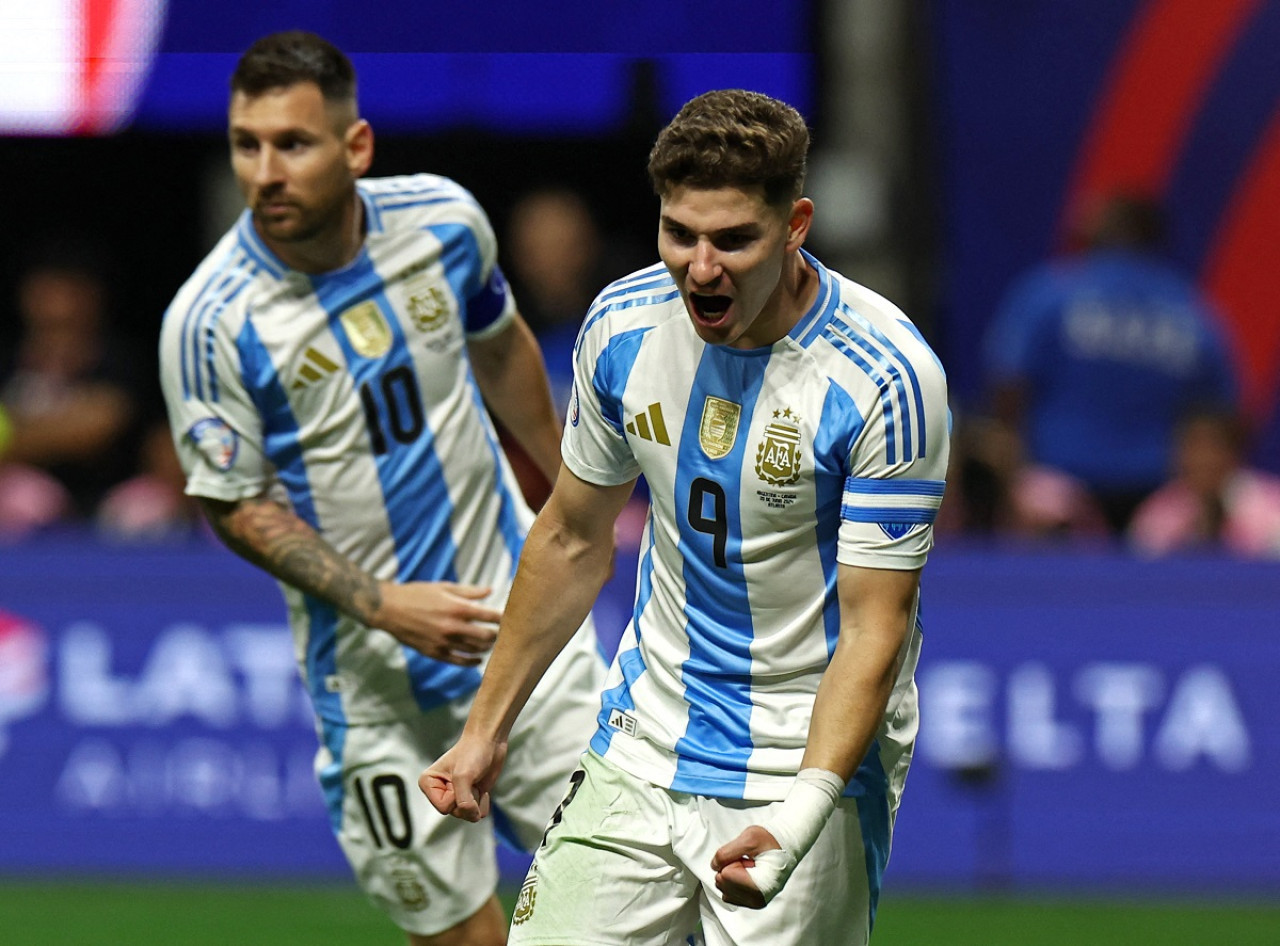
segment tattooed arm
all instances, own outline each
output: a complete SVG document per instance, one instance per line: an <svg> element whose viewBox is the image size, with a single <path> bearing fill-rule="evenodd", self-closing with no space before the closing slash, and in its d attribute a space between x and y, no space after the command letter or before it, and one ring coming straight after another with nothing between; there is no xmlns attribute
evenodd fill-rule
<svg viewBox="0 0 1280 946"><path fill-rule="evenodd" d="M231 502L202 498L200 503L215 532L232 551L271 575L372 628L381 629L427 656L461 665L476 665L493 643L500 612L478 603L491 589L448 582L419 582L399 583L379 580L339 553L308 524L284 506L264 496Z"/></svg>

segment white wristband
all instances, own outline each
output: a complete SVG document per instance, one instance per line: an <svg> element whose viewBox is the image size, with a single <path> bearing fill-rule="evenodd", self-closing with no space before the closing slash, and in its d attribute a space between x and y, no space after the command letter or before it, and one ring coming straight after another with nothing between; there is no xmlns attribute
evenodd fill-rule
<svg viewBox="0 0 1280 946"><path fill-rule="evenodd" d="M746 869L767 903L781 890L799 862L813 845L834 809L845 788L845 782L834 773L820 768L806 768L798 774L785 800L762 826L773 835L782 850L771 850L755 856L755 866Z"/></svg>

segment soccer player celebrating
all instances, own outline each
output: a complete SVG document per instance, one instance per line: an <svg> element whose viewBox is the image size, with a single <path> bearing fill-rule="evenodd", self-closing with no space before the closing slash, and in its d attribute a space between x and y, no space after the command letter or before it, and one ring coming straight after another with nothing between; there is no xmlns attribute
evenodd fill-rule
<svg viewBox="0 0 1280 946"><path fill-rule="evenodd" d="M290 32L264 37L243 54L232 77L229 116L231 163L249 207L180 290L164 319L161 344L162 382L189 493L198 496L215 530L231 549L280 580L286 596L304 683L314 705L321 744L316 765L333 828L361 886L419 946L497 946L505 941L507 923L498 900L494 833L439 815L412 786L423 767L456 740L494 635L533 513L524 503L482 403L483 399L549 477L558 472L560 427L538 350L496 265L496 243L486 215L469 193L449 179L431 175L362 180L373 157L373 132L358 115L354 70L340 50L313 34ZM503 824L529 850L537 843L592 728L604 669L585 619L510 736L511 768L491 790Z"/></svg>
<svg viewBox="0 0 1280 946"><path fill-rule="evenodd" d="M662 263L608 285L587 313L575 354L575 385L562 444L563 469L529 537L493 654L459 743L422 774L419 784L439 810L476 821L490 806L518 713L538 679L577 627L606 576L613 521L642 473L652 494L633 613L606 684L598 729L537 854L513 916L511 943L563 945L680 944L700 926L707 944L855 944L868 940L917 725L918 591L948 464L949 419L943 370L908 318L883 298L830 270L803 249L815 208L802 193L809 137L804 121L792 107L755 92L710 91L689 102L659 135L648 164L660 205L658 245Z"/></svg>

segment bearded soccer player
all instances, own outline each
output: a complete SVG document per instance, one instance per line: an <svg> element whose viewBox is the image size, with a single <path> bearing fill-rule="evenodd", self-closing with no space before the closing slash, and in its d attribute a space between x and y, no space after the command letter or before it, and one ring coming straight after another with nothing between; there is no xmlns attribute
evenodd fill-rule
<svg viewBox="0 0 1280 946"><path fill-rule="evenodd" d="M920 647L919 582L943 492L950 437L944 370L906 315L884 298L829 269L803 248L815 211L803 188L809 132L795 108L758 93L727 89L689 101L657 138L648 167L660 204L657 265L608 285L588 311L575 352L575 379L559 480L531 532L494 651L460 742L421 776L420 785L436 807L467 821L481 818L492 802L515 718L546 667L574 633L605 578L611 524L642 473L652 496L632 615L606 684L598 729L534 860L512 920L511 943L551 946L674 946L700 931L707 944L862 944L868 941L917 727L915 669Z"/></svg>
<svg viewBox="0 0 1280 946"><path fill-rule="evenodd" d="M242 56L232 78L229 123L231 163L249 207L180 290L165 317L161 341L162 383L189 493L199 498L216 532L230 548L282 582L301 673L315 710L320 743L316 767L334 831L362 887L419 946L497 946L506 940L506 920L496 896L495 831L440 816L413 787L419 771L459 736L532 519L485 410L485 402L549 477L558 472L560 427L538 350L497 267L495 239L485 213L469 193L451 180L429 174L364 180L373 158L373 131L358 114L354 71L345 54L312 33L290 32L263 37ZM604 667L584 618L508 742L512 766L492 792L501 835L530 850L538 841L592 728Z"/></svg>

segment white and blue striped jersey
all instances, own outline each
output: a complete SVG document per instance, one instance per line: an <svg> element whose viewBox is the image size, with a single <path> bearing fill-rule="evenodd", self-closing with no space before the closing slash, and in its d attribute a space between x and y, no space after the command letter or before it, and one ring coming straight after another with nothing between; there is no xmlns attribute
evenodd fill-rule
<svg viewBox="0 0 1280 946"><path fill-rule="evenodd" d="M366 243L356 259L338 271L310 276L287 268L259 239L247 211L199 266L165 313L160 346L162 381L174 437L192 495L234 502L282 486L293 509L340 552L381 580L447 580L494 587L491 606L502 607L531 516L503 454L470 370L465 341L502 330L515 314L514 302L496 263L496 243L485 213L468 192L442 176L420 175L358 182L367 225ZM300 670L319 717L331 723L371 723L410 716L474 690L480 671L435 661L285 585Z"/></svg>
<svg viewBox="0 0 1280 946"><path fill-rule="evenodd" d="M633 775L677 792L772 801L784 797L800 765L817 687L833 653L839 631L837 565L911 570L922 566L932 545L932 524L942 499L950 439L945 375L936 357L903 313L880 296L825 268L806 252L821 281L817 301L786 337L766 348L743 350L706 344L696 335L673 280L662 265L643 270L608 286L585 318L575 352L575 380L562 447L565 464L581 479L604 486L625 483L643 472L652 500L640 556L632 618L610 670L593 749ZM875 745L850 786L850 794L886 794L888 778L901 779L916 729L914 671L921 638L917 612L898 681Z"/></svg>

